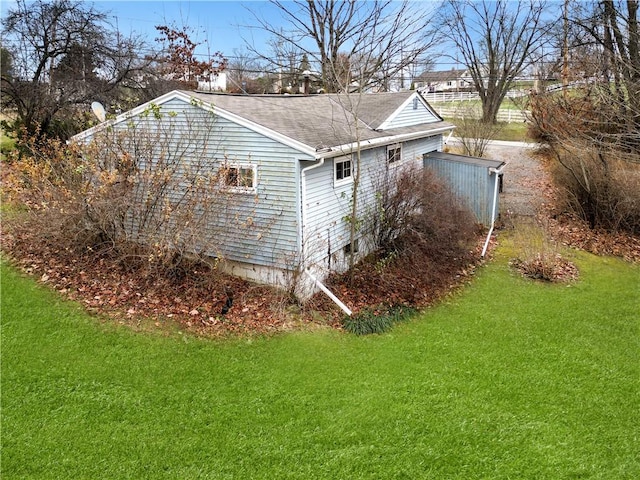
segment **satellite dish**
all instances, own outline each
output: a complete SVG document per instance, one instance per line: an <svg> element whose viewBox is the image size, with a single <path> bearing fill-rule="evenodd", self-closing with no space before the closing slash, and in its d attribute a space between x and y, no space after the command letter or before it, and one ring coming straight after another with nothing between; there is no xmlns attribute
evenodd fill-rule
<svg viewBox="0 0 640 480"><path fill-rule="evenodd" d="M99 102L95 101L91 103L91 108L93 112L100 121L100 122L104 122L106 118L106 112L104 106Z"/></svg>

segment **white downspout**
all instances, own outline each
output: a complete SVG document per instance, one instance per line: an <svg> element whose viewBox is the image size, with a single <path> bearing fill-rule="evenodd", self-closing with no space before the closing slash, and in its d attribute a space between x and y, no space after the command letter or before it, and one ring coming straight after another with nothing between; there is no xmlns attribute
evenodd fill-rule
<svg viewBox="0 0 640 480"><path fill-rule="evenodd" d="M448 135L445 140L444 139L443 145L447 145L453 134L454 130L455 129L451 129Z"/></svg>
<svg viewBox="0 0 640 480"><path fill-rule="evenodd" d="M325 157L320 158L318 163L302 169L301 174L301 217L300 234L302 255L303 261L305 257L304 252L305 239L304 237L307 218L306 217L306 173L311 170L322 166L325 161ZM337 305L349 316L352 316L352 311L341 301L321 282L305 268L304 273Z"/></svg>
<svg viewBox="0 0 640 480"><path fill-rule="evenodd" d="M347 306L334 295L325 285L306 269L305 268L304 272L326 295L344 311L346 315L351 316L352 312Z"/></svg>
<svg viewBox="0 0 640 480"><path fill-rule="evenodd" d="M503 165L499 168L490 168L489 171L495 175L494 190L492 210L491 226L482 250L481 256L484 257L486 253L488 246L494 227L495 222L497 201L499 180L499 176L502 172L505 165Z"/></svg>
<svg viewBox="0 0 640 480"><path fill-rule="evenodd" d="M306 225L306 208L305 204L306 196L306 173L311 170L323 166L325 161L324 157L320 158L318 163L302 169L301 174L301 220L300 231L301 249L304 249L304 229Z"/></svg>

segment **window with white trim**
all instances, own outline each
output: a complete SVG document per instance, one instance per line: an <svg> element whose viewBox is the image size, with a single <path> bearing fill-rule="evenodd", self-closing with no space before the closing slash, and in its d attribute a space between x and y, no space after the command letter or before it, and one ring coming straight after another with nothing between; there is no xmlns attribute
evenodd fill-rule
<svg viewBox="0 0 640 480"><path fill-rule="evenodd" d="M390 165L400 163L402 156L401 144L394 144L396 145L391 145L387 147L387 163Z"/></svg>
<svg viewBox="0 0 640 480"><path fill-rule="evenodd" d="M234 164L232 165L224 165L221 170L221 175L223 183L225 186L231 189L243 192L251 192L255 191L257 180L257 174L256 167L253 165L241 164Z"/></svg>
<svg viewBox="0 0 640 480"><path fill-rule="evenodd" d="M334 160L334 184L339 185L351 182L353 177L353 166L351 157L339 157Z"/></svg>

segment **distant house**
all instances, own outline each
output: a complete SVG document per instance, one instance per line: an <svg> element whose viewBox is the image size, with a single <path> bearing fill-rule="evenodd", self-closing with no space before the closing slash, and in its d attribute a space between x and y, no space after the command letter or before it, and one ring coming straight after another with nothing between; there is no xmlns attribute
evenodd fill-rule
<svg viewBox="0 0 640 480"><path fill-rule="evenodd" d="M227 76L226 72L220 72L215 74L204 74L198 82L198 90L212 92L225 92L227 89Z"/></svg>
<svg viewBox="0 0 640 480"><path fill-rule="evenodd" d="M233 187L230 194L237 200L233 209L234 218L242 221L243 229L235 228L219 232L221 248L210 255L222 255L229 272L251 279L272 284L283 284L292 272L307 272L299 292L304 296L315 290L321 280L333 271L345 271L351 255L362 257L372 249L368 238L358 238L351 244L349 222L356 155L360 150L359 214L364 215L375 203L375 184L385 173L406 165L424 166L429 153L442 150L444 139L454 128L434 111L418 92L339 95L236 95L181 91L173 91L151 102L77 135L73 141L87 142L103 129L126 132L134 120L147 122L150 128L163 111L171 116L173 128L183 135L196 140L199 131L207 128L214 141L200 147L197 153L205 155L211 172L223 168L233 172ZM216 117L213 126L188 121L188 117L204 110ZM151 104L156 115L147 115Z"/></svg>
<svg viewBox="0 0 640 480"><path fill-rule="evenodd" d="M468 89L473 87L472 79L467 70L451 69L449 70L424 72L419 76L414 79L414 88L423 92L439 92Z"/></svg>

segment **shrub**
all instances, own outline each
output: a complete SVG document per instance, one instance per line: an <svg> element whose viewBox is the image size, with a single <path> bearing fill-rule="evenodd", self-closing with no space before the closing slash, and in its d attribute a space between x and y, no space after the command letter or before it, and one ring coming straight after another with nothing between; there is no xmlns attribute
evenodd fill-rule
<svg viewBox="0 0 640 480"><path fill-rule="evenodd" d="M570 96L546 94L536 95L531 99L531 135L547 144L552 167L552 176L562 195L560 199L565 209L587 222L592 229L602 229L610 231L625 231L636 234L640 233L640 147L637 140L637 125L621 116L619 106L612 102L608 90L591 86L580 90L572 91Z"/></svg>
<svg viewBox="0 0 640 480"><path fill-rule="evenodd" d="M551 171L555 184L559 187L561 206L587 222L592 229L602 229L610 231L626 231L640 235L640 163L630 159L630 155L613 148L602 148L576 141L572 143L567 142L563 147L552 150L554 162ZM640 156L636 159L640 161Z"/></svg>
<svg viewBox="0 0 640 480"><path fill-rule="evenodd" d="M352 270L342 275L331 275L325 283L338 293L341 299L352 306L376 304L422 306L428 304L472 274L479 255L478 246L480 229L473 214L456 197L447 184L439 180L433 171L410 167L393 171L395 175L388 175L380 179L377 188L377 205L367 214L362 229L373 238L376 251L354 266Z"/></svg>
<svg viewBox="0 0 640 480"><path fill-rule="evenodd" d="M563 257L559 254L551 255L543 253L537 253L532 257L525 259L516 258L509 263L519 271L522 275L533 279L551 282L563 282L577 279L578 275L577 267L571 262Z"/></svg>
<svg viewBox="0 0 640 480"><path fill-rule="evenodd" d="M478 230L477 222L473 214L453 192L448 185L437 177L433 170L416 167L408 167L403 169L395 176L386 177L377 187L378 192L376 209L371 216L370 227L377 246L383 257L393 254L399 257L428 256L431 260L440 261L447 257L456 257L465 253Z"/></svg>
<svg viewBox="0 0 640 480"><path fill-rule="evenodd" d="M524 276L529 278L551 282L562 282L576 280L579 274L577 267L570 261L562 256L558 243L550 239L544 228L521 221L517 226L514 235L514 245L517 253L515 258L511 259L510 265L517 270Z"/></svg>
<svg viewBox="0 0 640 480"><path fill-rule="evenodd" d="M181 121L197 123L200 128L189 129L195 133L189 136L180 136L181 128L176 128L176 115L161 111L160 107L151 106L148 113L120 128L110 127L95 133L90 143L68 145L56 139L30 137L24 144L25 150L13 158L9 195L28 207L27 228L58 249L88 250L111 258L124 267L138 270L145 275L158 275L179 281L196 263L215 271L219 259L225 257L220 247L222 235L243 236L249 227L254 234L269 227L242 220L237 213L237 202L242 201L257 209L255 199L235 196L223 179L229 170L222 154L219 168L212 168L211 160L216 154L217 144L210 138L215 117L206 111L185 116ZM247 217L252 218L252 211L248 210Z"/></svg>
<svg viewBox="0 0 640 480"><path fill-rule="evenodd" d="M497 123L484 122L481 120L482 114L482 109L471 106L465 106L464 108L460 107L456 115L456 128L455 132L462 145L463 154L478 157L482 157L491 140L494 140L499 134L502 127Z"/></svg>

